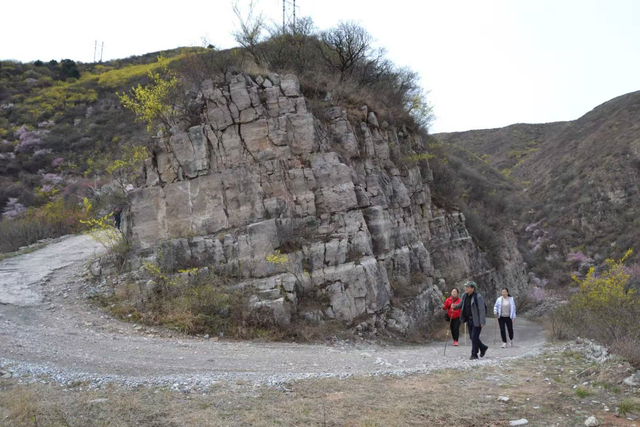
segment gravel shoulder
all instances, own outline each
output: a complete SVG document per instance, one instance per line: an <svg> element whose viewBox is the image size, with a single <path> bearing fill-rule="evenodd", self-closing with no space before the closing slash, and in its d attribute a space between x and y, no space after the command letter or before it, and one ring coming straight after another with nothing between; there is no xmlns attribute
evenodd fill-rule
<svg viewBox="0 0 640 427"><path fill-rule="evenodd" d="M503 361L539 353L545 342L543 327L520 317L516 323L516 346L506 350L493 345L493 323L488 325L482 335L483 340L491 347L483 361L469 362L470 346L448 347L447 355L443 357L443 343L421 346L384 346L372 344L359 345L346 343L333 345L215 341L182 336L171 336L165 332L143 328L115 319L100 311L85 298L87 287L81 277L82 264L100 253L100 247L87 236L73 236L34 252L0 262L0 370L15 376L51 376L58 383L84 381L96 385L112 382L127 386L146 385L160 385L180 389L204 390L222 381L247 381L260 384L275 385L295 380L314 378L342 378L358 375L370 375L426 373L446 368L466 368L476 365L496 365Z"/></svg>

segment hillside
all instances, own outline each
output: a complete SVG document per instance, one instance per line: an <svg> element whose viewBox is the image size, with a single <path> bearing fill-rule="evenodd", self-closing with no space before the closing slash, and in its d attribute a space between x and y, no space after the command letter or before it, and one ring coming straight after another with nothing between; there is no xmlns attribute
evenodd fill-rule
<svg viewBox="0 0 640 427"><path fill-rule="evenodd" d="M640 240L638 217L640 201L637 197L640 179L640 91L618 97L599 106L575 121L534 125L518 124L499 129L483 130L434 135L438 140L467 149L510 178L521 190L523 205L519 211L527 210L519 226L521 240L527 243L538 263L550 263L553 270L563 269L567 255L579 253L597 262L609 257L619 257L629 248L637 247Z"/></svg>
<svg viewBox="0 0 640 427"><path fill-rule="evenodd" d="M448 133L440 133L436 135L437 139L464 147L486 160L505 175L509 175L514 168L527 157L538 150L541 143L547 140L553 135L561 131L567 126L569 122L558 122L542 124L516 124L501 128Z"/></svg>
<svg viewBox="0 0 640 427"><path fill-rule="evenodd" d="M150 82L148 73L160 67L158 52L141 56L101 63L84 64L70 60L44 62L20 63L12 61L0 61L0 227L3 237L0 241L0 253L11 251L40 239L77 231L78 215L75 208L84 197L103 198L101 205L113 204L113 192L100 193L100 189L111 180L106 170L112 162L122 156L123 148L142 143L147 139L144 124L134 122L135 117L121 107L117 94L127 91L133 86ZM189 49L180 49L163 53L167 63L174 65ZM27 215L32 221L27 224L14 222L11 226L4 220Z"/></svg>

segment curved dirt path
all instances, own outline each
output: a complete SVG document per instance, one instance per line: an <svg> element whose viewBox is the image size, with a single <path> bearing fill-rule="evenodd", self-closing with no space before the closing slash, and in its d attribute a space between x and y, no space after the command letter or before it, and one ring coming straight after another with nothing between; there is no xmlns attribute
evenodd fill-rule
<svg viewBox="0 0 640 427"><path fill-rule="evenodd" d="M346 377L356 374L405 374L427 372L437 369L499 363L504 360L537 353L544 344L544 332L541 325L519 318L516 323L516 347L503 350L492 346L493 330L491 322L483 336L484 342L491 346L486 358L478 362L469 361L470 346L448 347L445 358L442 343L426 346L381 346L372 344L304 345L298 344L213 341L181 336L171 337L167 331L151 330L111 318L87 302L85 295L88 288L80 276L83 261L89 260L101 250L88 236L73 236L35 252L0 262L0 369L6 376L51 377L57 382L88 381L94 385L115 382L130 386L152 384L187 390L204 390L220 381L247 382L273 385L292 380L319 377Z"/></svg>

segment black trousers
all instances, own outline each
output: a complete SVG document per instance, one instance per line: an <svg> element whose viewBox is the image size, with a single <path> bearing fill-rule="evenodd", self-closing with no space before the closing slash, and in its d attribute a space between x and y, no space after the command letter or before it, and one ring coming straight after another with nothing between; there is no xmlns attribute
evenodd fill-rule
<svg viewBox="0 0 640 427"><path fill-rule="evenodd" d="M505 327L505 325L507 330L508 328L509 340L513 340L514 335L513 328L513 323L511 318L509 317L502 317L502 316L498 318L500 328L501 336L503 343L507 342Z"/></svg>
<svg viewBox="0 0 640 427"><path fill-rule="evenodd" d="M459 339L459 333L460 323L460 318L456 318L451 320L450 325L451 334L454 341L458 341Z"/></svg>
<svg viewBox="0 0 640 427"><path fill-rule="evenodd" d="M472 343L472 356L477 358L479 350L485 350L488 348L480 339L480 335L483 328L474 326L472 321L468 322L469 335L471 339Z"/></svg>

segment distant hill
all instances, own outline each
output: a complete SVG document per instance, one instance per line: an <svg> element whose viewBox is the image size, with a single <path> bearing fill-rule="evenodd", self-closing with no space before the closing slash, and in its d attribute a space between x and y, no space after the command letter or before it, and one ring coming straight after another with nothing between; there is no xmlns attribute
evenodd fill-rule
<svg viewBox="0 0 640 427"><path fill-rule="evenodd" d="M532 250L539 253L538 258L559 264L570 253L581 252L595 260L621 255L629 247L640 250L640 200L638 196L640 185L640 91L618 97L599 106L575 121L543 124L518 124L498 129L436 134L435 138L442 142L469 150L508 177L520 190L528 213L521 216L521 238L528 241ZM538 229L537 236L531 235Z"/></svg>

